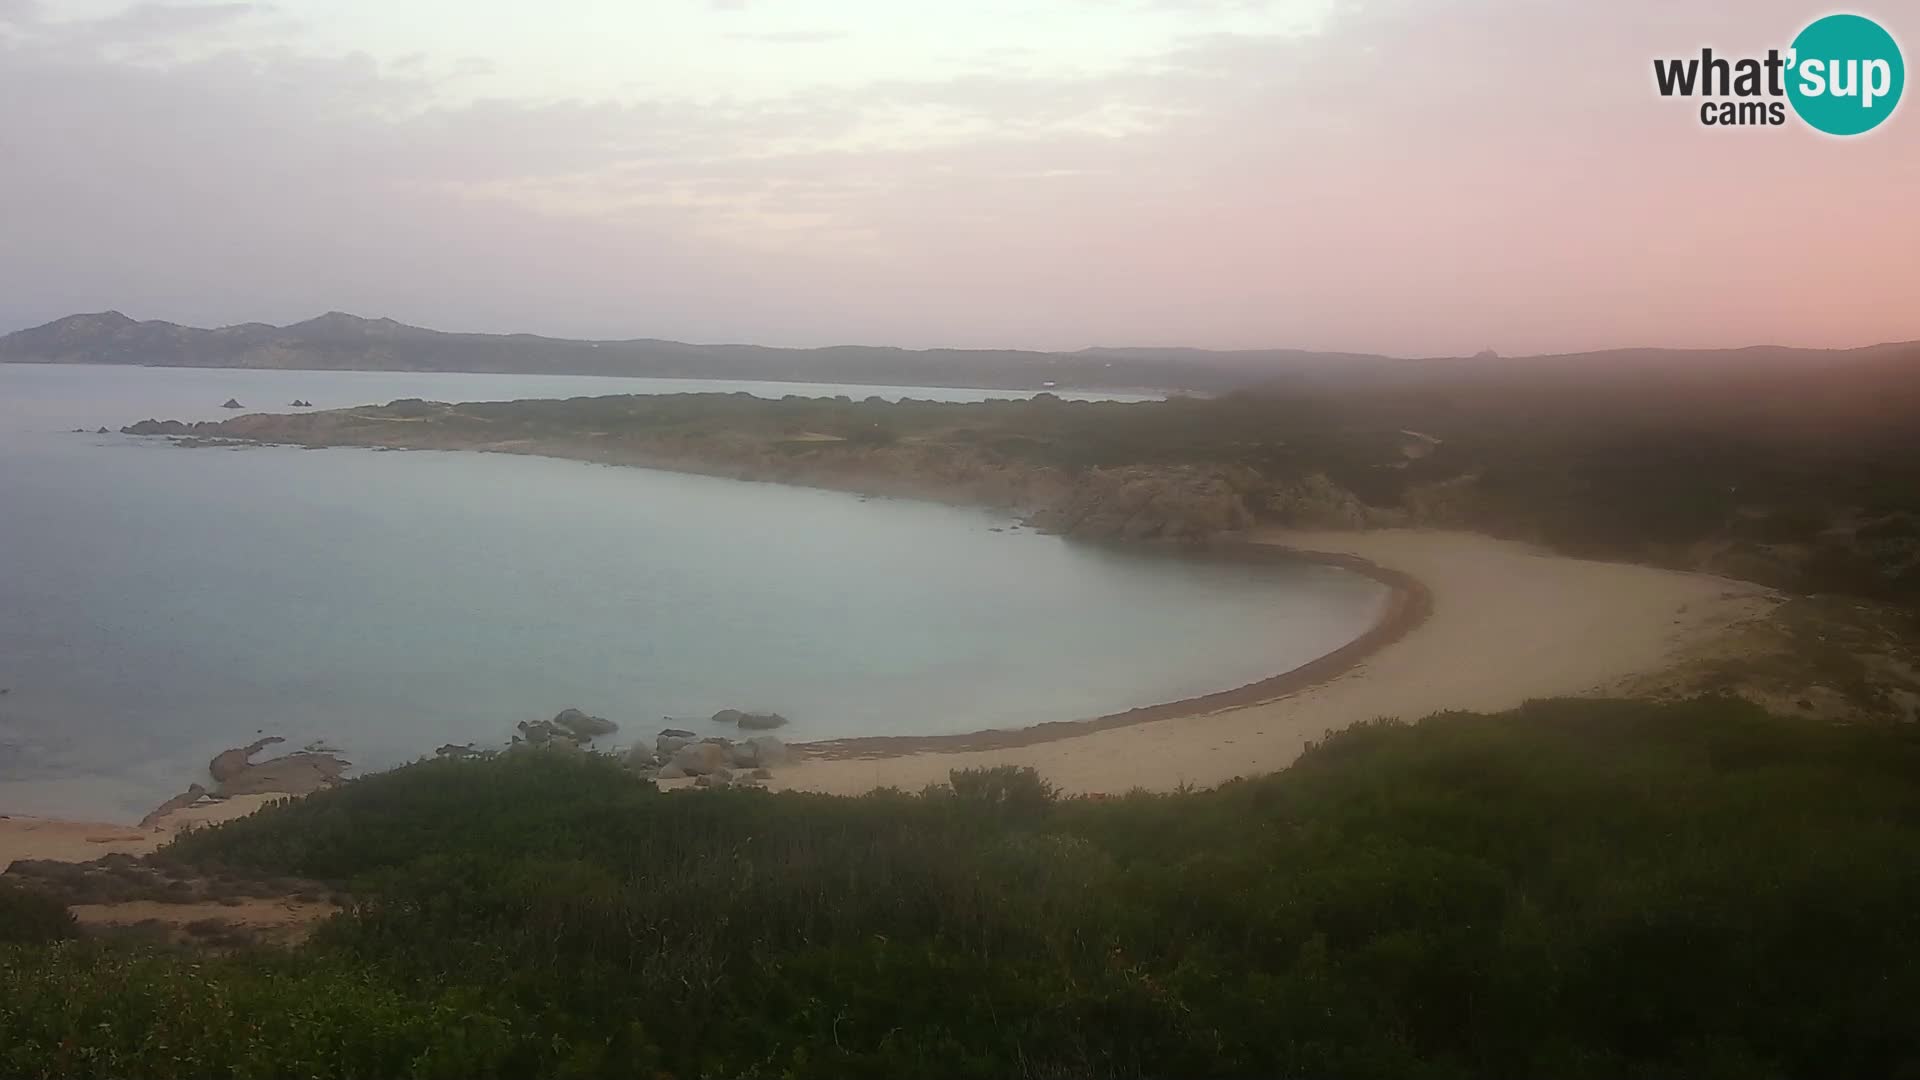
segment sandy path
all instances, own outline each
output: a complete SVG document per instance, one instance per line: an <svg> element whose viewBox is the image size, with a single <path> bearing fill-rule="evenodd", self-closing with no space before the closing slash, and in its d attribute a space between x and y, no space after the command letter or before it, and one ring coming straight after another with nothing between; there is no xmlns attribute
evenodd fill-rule
<svg viewBox="0 0 1920 1080"><path fill-rule="evenodd" d="M182 904L137 900L108 904L74 904L68 909L83 927L123 927L155 922L165 927L174 940L192 940L192 934L184 929L191 924L210 919L247 932L254 940L276 944L292 944L304 939L318 923L340 910L328 902L281 897L272 899L238 898L232 903L206 902Z"/></svg>
<svg viewBox="0 0 1920 1080"><path fill-rule="evenodd" d="M1168 791L1185 784L1204 786L1284 768L1309 741L1356 722L1386 715L1412 719L1445 709L1502 710L1532 698L1603 693L1624 680L1663 668L1674 653L1767 612L1778 599L1761 586L1705 575L1569 558L1474 534L1417 530L1303 532L1274 530L1256 537L1260 542L1362 558L1414 576L1431 590L1432 612L1424 623L1351 670L1327 682L1264 703L1092 732L1028 746L965 752L925 752L880 759L810 759L778 771L771 787L850 794L890 785L912 790L943 781L950 769L1005 764L1030 765L1067 792Z"/></svg>

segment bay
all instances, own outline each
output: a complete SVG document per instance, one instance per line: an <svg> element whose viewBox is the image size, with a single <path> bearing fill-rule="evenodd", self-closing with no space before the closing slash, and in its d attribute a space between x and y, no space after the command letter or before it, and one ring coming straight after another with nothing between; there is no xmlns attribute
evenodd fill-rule
<svg viewBox="0 0 1920 1080"><path fill-rule="evenodd" d="M0 812L128 819L201 777L212 754L262 733L334 743L362 770L400 763L446 742L503 743L515 723L575 706L620 722L621 736L650 739L668 717L703 716L721 708L776 709L792 719L786 739L950 733L1087 717L1238 686L1307 662L1365 631L1386 598L1378 583L1328 566L1175 559L1065 542L983 510L506 454L269 448L180 450L160 440L88 433L145 418L215 419L229 396L258 411L280 411L295 397L329 408L416 396L447 401L705 390L981 400L1002 392L574 377L0 365L0 689Z"/></svg>

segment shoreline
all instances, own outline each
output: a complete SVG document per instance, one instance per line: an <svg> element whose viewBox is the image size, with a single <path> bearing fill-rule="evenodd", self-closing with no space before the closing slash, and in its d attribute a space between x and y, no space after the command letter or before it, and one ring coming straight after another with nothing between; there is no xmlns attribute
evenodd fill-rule
<svg viewBox="0 0 1920 1080"><path fill-rule="evenodd" d="M1320 531L1266 530L1245 542L1278 555L1306 555L1405 584L1400 607L1347 646L1287 673L1242 688L1085 721L968 735L833 742L776 773L771 788L851 795L888 787L910 790L945 782L952 769L1030 766L1065 794L1119 795L1131 791L1170 792L1283 770L1312 742L1359 722L1388 717L1410 722L1450 709L1498 713L1537 698L1593 696L1624 692L1636 679L1668 669L1685 652L1768 615L1781 597L1771 589L1738 580L1632 564L1578 559L1479 534L1433 530Z"/></svg>
<svg viewBox="0 0 1920 1080"><path fill-rule="evenodd" d="M769 789L856 795L887 786L912 790L945 780L952 769L1006 765L1033 767L1067 794L1120 794L1131 790L1172 791L1285 769L1309 743L1356 722L1392 715L1408 721L1449 709L1504 710L1531 698L1596 694L1663 668L1677 651L1767 614L1778 595L1751 583L1631 564L1579 560L1476 534L1425 530L1383 529L1325 533L1271 530L1210 549L1243 558L1311 561L1363 574L1391 590L1372 626L1346 644L1305 664L1244 686L1086 719L951 735L864 737L793 744L796 760L776 771ZM0 866L22 857L83 861L114 852L150 853L180 831L241 816L290 793L261 791L180 809L140 825L0 815Z"/></svg>
<svg viewBox="0 0 1920 1080"><path fill-rule="evenodd" d="M1432 591L1414 576L1354 555L1294 548L1239 539L1218 541L1202 550L1209 554L1263 562L1305 562L1334 566L1379 582L1389 590L1380 612L1366 630L1338 648L1292 668L1245 685L1078 720L1047 721L1021 728L990 729L943 735L860 736L790 744L791 748L801 758L824 760L867 760L923 753L947 753L1020 748L1138 724L1178 719L1278 700L1346 674L1423 624L1432 612Z"/></svg>
<svg viewBox="0 0 1920 1080"><path fill-rule="evenodd" d="M943 782L949 769L998 764L1035 765L1069 793L1108 793L1138 788L1162 790L1284 768L1308 741L1356 722L1386 715L1410 720L1455 707L1499 711L1533 697L1582 695L1659 670L1664 654L1639 648L1716 592L1722 602L1774 594L1751 583L1643 566L1580 560L1477 534L1413 529L1314 532L1254 528L1202 543L1130 541L1125 546L1178 558L1197 555L1268 561L1305 561L1334 566L1383 584L1389 593L1368 629L1326 654L1253 683L1094 717L942 735L861 736L793 743L795 762L776 773L770 787L850 794L881 787ZM242 434L241 444L501 452L821 488L861 495L915 498L1006 511L967 486L939 491L892 476L753 474L760 470L572 439L512 440L462 444L387 435L386 441L302 441ZM1206 735L1214 718L1262 717L1355 680L1383 693L1359 695L1385 704L1342 708L1313 727L1286 718L1284 738L1258 728L1245 733L1263 743L1247 766L1161 767L1137 759L1149 742L1162 743L1180 734ZM1489 658L1533 651L1558 640L1551 630L1617 601L1628 585L1650 603L1597 640L1558 641L1575 670L1595 669L1595 675L1530 682L1528 670L1484 671ZM1471 643L1440 665L1403 672L1368 670L1373 661L1445 638ZM85 831L157 832L182 824L175 813L150 815L144 827L0 817L0 835L12 821L63 824ZM1517 604L1523 620L1513 633L1489 634L1486 616ZM1457 561L1430 558L1443 548L1463 556L1485 580L1460 588ZM1485 681L1470 694L1445 694L1445 681L1465 670ZM1061 757L1092 750L1109 758L1104 771ZM1528 592L1518 578L1547 567L1546 588ZM1709 619L1719 631L1753 614L1745 610ZM1543 654L1535 665L1550 672L1569 665ZM1436 629L1434 615L1443 604L1450 618ZM1491 559L1501 569L1489 575L1477 565ZM139 844L148 838L123 835L112 842ZM261 796L284 797L290 793L255 789ZM1633 656L1631 665L1612 662L1622 653Z"/></svg>
<svg viewBox="0 0 1920 1080"><path fill-rule="evenodd" d="M1418 628L1432 612L1432 593L1421 581L1402 571L1347 554L1291 548L1241 539L1228 539L1189 549L1147 544L1113 545L1177 560L1198 556L1261 563L1308 563L1333 566L1380 583L1388 590L1379 612L1364 632L1333 650L1277 674L1244 685L1083 719L1047 721L1021 728L988 729L943 735L859 736L788 744L796 760L871 760L925 753L949 753L1020 748L1137 724L1172 720L1277 700L1348 673L1373 654ZM92 856L155 850L176 832L248 814L270 800L302 797L311 790L281 790L255 785L225 796L192 792L166 801L134 823L0 813L0 873L10 859L54 857L13 852L20 834L37 832L63 849L93 850ZM270 738L218 754L209 770L214 771L227 758L238 755L236 768L259 773L263 780L285 779L278 770L283 765L300 765L314 754L304 752L256 763L248 760L253 752L278 739ZM74 848L74 836L82 836L91 848Z"/></svg>

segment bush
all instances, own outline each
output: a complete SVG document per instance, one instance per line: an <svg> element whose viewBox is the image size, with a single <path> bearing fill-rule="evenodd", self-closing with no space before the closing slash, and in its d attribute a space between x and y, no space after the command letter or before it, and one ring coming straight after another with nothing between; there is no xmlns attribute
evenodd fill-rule
<svg viewBox="0 0 1920 1080"><path fill-rule="evenodd" d="M951 788L956 798L962 802L1001 812L1013 817L1030 818L1043 813L1057 798L1057 788L1041 778L1034 768L1003 765L951 771L949 775Z"/></svg>
<svg viewBox="0 0 1920 1080"><path fill-rule="evenodd" d="M959 770L948 787L851 799L741 791L660 794L602 759L533 754L409 766L181 839L170 853L188 862L354 882L355 904L294 953L248 948L223 956L64 944L0 950L0 1076L92 1075L942 1077L1334 1076L1345 1077L1884 1076L1920 1068L1920 1032L1906 1014L1920 975L1920 731L1796 726L1733 700L1682 703L1538 702L1510 713L1365 724L1323 740L1286 772L1194 794L1063 800L1028 769Z"/></svg>
<svg viewBox="0 0 1920 1080"><path fill-rule="evenodd" d="M64 904L56 899L36 891L0 882L0 944L33 944L70 939L76 935L75 920Z"/></svg>

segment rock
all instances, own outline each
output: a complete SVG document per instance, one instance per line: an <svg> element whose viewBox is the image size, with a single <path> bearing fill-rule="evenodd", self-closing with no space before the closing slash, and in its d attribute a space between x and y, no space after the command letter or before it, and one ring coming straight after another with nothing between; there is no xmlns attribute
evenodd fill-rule
<svg viewBox="0 0 1920 1080"><path fill-rule="evenodd" d="M712 743L689 743L679 748L673 755L671 764L677 766L690 775L696 776L710 774L727 766L730 759L729 746Z"/></svg>
<svg viewBox="0 0 1920 1080"><path fill-rule="evenodd" d="M773 775L772 771L765 767L759 767L752 770L750 775L753 779L760 780L764 780L771 779Z"/></svg>
<svg viewBox="0 0 1920 1080"><path fill-rule="evenodd" d="M453 744L449 743L438 747L435 752L437 756L457 759L478 756L471 744Z"/></svg>
<svg viewBox="0 0 1920 1080"><path fill-rule="evenodd" d="M779 713L767 712L769 713L742 713L737 722L740 728L748 730L770 730L783 726L788 723L787 719Z"/></svg>
<svg viewBox="0 0 1920 1080"><path fill-rule="evenodd" d="M234 398L230 398L219 407L226 409L241 409L245 407Z"/></svg>
<svg viewBox="0 0 1920 1080"><path fill-rule="evenodd" d="M696 740L692 732L679 729L669 728L661 731L656 739L655 748L657 757L661 760L670 760L679 749Z"/></svg>
<svg viewBox="0 0 1920 1080"><path fill-rule="evenodd" d="M250 759L252 755L267 746L286 741L279 737L264 737L244 747L230 749L217 754L209 763L208 772L215 781L223 782L242 773L252 766Z"/></svg>
<svg viewBox="0 0 1920 1080"><path fill-rule="evenodd" d="M790 759L789 749L783 741L773 736L762 735L749 738L745 743L755 748L755 764L761 766L772 766L786 764Z"/></svg>
<svg viewBox="0 0 1920 1080"><path fill-rule="evenodd" d="M312 402L297 398L290 402L290 407L312 407Z"/></svg>
<svg viewBox="0 0 1920 1080"><path fill-rule="evenodd" d="M120 428L121 434L140 435L174 435L185 434L191 429L179 420L165 420L148 419Z"/></svg>
<svg viewBox="0 0 1920 1080"><path fill-rule="evenodd" d="M740 710L732 709L722 709L712 715L711 721L720 724L738 724L743 714Z"/></svg>
<svg viewBox="0 0 1920 1080"><path fill-rule="evenodd" d="M249 764L244 769L221 780L213 794L217 797L262 793L271 794L304 795L337 784L349 763L332 755L298 752Z"/></svg>
<svg viewBox="0 0 1920 1080"><path fill-rule="evenodd" d="M138 825L142 828L149 827L173 811L191 806L207 796L208 792L202 785L193 782L184 793L170 798L141 819Z"/></svg>
<svg viewBox="0 0 1920 1080"><path fill-rule="evenodd" d="M104 426L99 426L94 434L110 434L109 429Z"/></svg>
<svg viewBox="0 0 1920 1080"><path fill-rule="evenodd" d="M689 775L686 771L676 764L669 763L659 769L654 778L660 780L669 780L682 779Z"/></svg>
<svg viewBox="0 0 1920 1080"><path fill-rule="evenodd" d="M762 767L787 763L789 754L786 745L775 736L754 736L731 747L731 759L737 767L745 768Z"/></svg>
<svg viewBox="0 0 1920 1080"><path fill-rule="evenodd" d="M583 739L591 739L597 736L611 733L617 730L617 724L603 718L589 715L576 708L567 708L558 713L549 724L564 729Z"/></svg>
<svg viewBox="0 0 1920 1080"><path fill-rule="evenodd" d="M523 721L515 726L526 737L527 741L536 745L545 745L558 741L569 743L576 747L589 740L589 736L582 735L570 728L558 725L554 721L539 720L529 722Z"/></svg>

